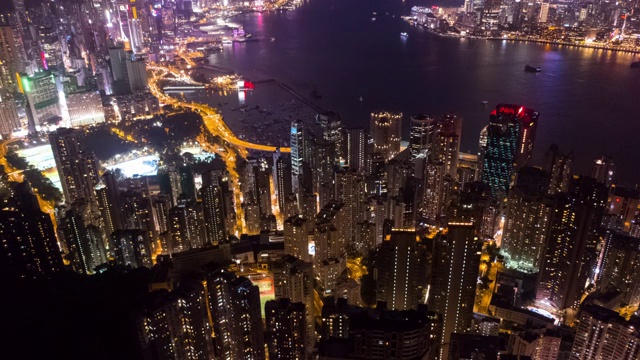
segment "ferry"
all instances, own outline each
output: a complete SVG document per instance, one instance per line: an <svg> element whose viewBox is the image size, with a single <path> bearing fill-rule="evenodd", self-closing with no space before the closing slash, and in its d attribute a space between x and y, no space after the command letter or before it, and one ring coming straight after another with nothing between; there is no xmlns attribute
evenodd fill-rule
<svg viewBox="0 0 640 360"><path fill-rule="evenodd" d="M527 64L524 69L526 73L527 72L532 72L534 73L543 71L541 67L537 67L531 66Z"/></svg>
<svg viewBox="0 0 640 360"><path fill-rule="evenodd" d="M227 38L223 38L222 40L222 44L229 45L233 43L233 41L232 40Z"/></svg>

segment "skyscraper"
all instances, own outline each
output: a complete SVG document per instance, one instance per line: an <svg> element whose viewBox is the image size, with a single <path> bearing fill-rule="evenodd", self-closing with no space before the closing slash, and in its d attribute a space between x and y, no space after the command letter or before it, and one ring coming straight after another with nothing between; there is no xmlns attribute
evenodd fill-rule
<svg viewBox="0 0 640 360"><path fill-rule="evenodd" d="M376 297L378 301L385 301L390 310L403 310L416 309L418 304L423 301L426 290L426 279L427 264L426 249L414 230L393 230L389 238L384 241L378 250L375 271L377 275L377 282Z"/></svg>
<svg viewBox="0 0 640 360"><path fill-rule="evenodd" d="M588 282L592 278L596 263L598 238L597 230L602 220L608 192L606 187L590 178L582 177L572 179L568 193L557 195L551 218L544 258L540 272L536 300L545 301L558 309L577 308Z"/></svg>
<svg viewBox="0 0 640 360"><path fill-rule="evenodd" d="M510 266L516 267L524 271L537 272L542 262L547 232L553 206L553 200L547 196L549 180L548 175L539 168L524 167L517 173L515 186L509 192L507 206L507 213L501 247L510 257Z"/></svg>
<svg viewBox="0 0 640 360"><path fill-rule="evenodd" d="M402 124L402 113L378 112L371 113L370 129L373 140L373 153L379 153L388 161L400 152L400 147Z"/></svg>
<svg viewBox="0 0 640 360"><path fill-rule="evenodd" d="M305 349L306 345L306 327L305 304L298 302L292 302L288 299L280 299L276 300L267 301L265 305L266 339L268 346L270 359L302 360L306 359L306 353Z"/></svg>
<svg viewBox="0 0 640 360"><path fill-rule="evenodd" d="M466 333L471 326L482 243L477 238L474 222L453 222L448 224L447 234L440 234L436 237L434 246L432 282L428 302L429 308L442 314L443 320L440 359L448 359L447 355L451 333Z"/></svg>
<svg viewBox="0 0 640 360"><path fill-rule="evenodd" d="M225 227L224 208L222 194L222 188L213 182L203 186L200 190L200 196L202 200L202 205L204 220L205 233L207 242L216 245L227 242L227 232Z"/></svg>
<svg viewBox="0 0 640 360"><path fill-rule="evenodd" d="M93 274L96 267L106 262L107 258L102 237L91 228L87 228L84 224L81 216L77 213L75 209L68 209L60 220L60 227L69 252L69 256L72 266L76 272L88 275Z"/></svg>
<svg viewBox="0 0 640 360"><path fill-rule="evenodd" d="M292 186L292 192L298 196L298 202L300 205L300 194L310 190L311 189L305 189L304 177L308 174L304 174L304 164L307 155L306 134L304 123L300 120L292 122L290 138L291 152L291 164Z"/></svg>
<svg viewBox="0 0 640 360"><path fill-rule="evenodd" d="M350 169L359 173L364 173L366 169L367 149L367 135L363 128L350 128L346 130L346 164Z"/></svg>
<svg viewBox="0 0 640 360"><path fill-rule="evenodd" d="M510 104L500 104L491 112L490 120L487 130L487 144L484 153L482 171L482 181L491 187L493 198L504 198L510 186L515 170L526 165L532 154L533 147L539 114L533 110L522 106Z"/></svg>
<svg viewBox="0 0 640 360"><path fill-rule="evenodd" d="M12 183L11 188L12 194L4 208L0 210L0 238L3 244L0 248L0 273L8 277L34 278L50 276L63 270L63 265L60 250L58 246L54 227L50 215L42 212L28 182Z"/></svg>
<svg viewBox="0 0 640 360"><path fill-rule="evenodd" d="M366 204L365 199L365 185L363 176L355 172L355 170L343 170L335 172L335 198L344 205L341 210L343 218L342 228L337 229L342 232L345 243L349 246L353 244L355 233L356 224L364 220Z"/></svg>
<svg viewBox="0 0 640 360"><path fill-rule="evenodd" d="M305 262L290 255L285 255L284 257L270 264L274 279L274 290L276 299L285 298L290 299L293 303L300 302L304 304L306 308L305 317L307 349L310 353L315 343L314 290L313 283L314 277L313 264L309 262Z"/></svg>
<svg viewBox="0 0 640 360"><path fill-rule="evenodd" d="M82 199L89 201L95 201L95 194L94 190L98 182L98 166L97 161L93 153L87 151L83 142L84 134L83 130L64 128L60 128L49 134L49 139L59 173L64 196L67 203L72 203Z"/></svg>
<svg viewBox="0 0 640 360"><path fill-rule="evenodd" d="M286 199L292 192L292 177L290 163L280 151L278 148L273 155L273 164L272 173L274 190L280 213L284 213L286 208Z"/></svg>
<svg viewBox="0 0 640 360"><path fill-rule="evenodd" d="M322 140L327 143L328 149L328 157L331 162L331 166L336 166L340 165L341 161L344 157L342 150L343 128L342 120L339 114L331 111L320 113L316 116L316 121L320 126L323 132Z"/></svg>
<svg viewBox="0 0 640 360"><path fill-rule="evenodd" d="M120 195L120 191L117 180L117 175L111 171L106 171L101 177L100 183L95 186L95 192L99 209L105 229L105 233L108 237L116 230L121 230L125 228L122 216L122 208Z"/></svg>
<svg viewBox="0 0 640 360"><path fill-rule="evenodd" d="M237 276L221 269L208 274L206 280L209 298L208 304L214 324L213 332L217 358L227 360L243 359L254 360L264 359L265 355L262 319L260 307L259 289L246 278Z"/></svg>
<svg viewBox="0 0 640 360"><path fill-rule="evenodd" d="M411 158L414 159L420 156L426 157L435 135L436 127L436 119L432 116L428 114L415 114L410 117L411 122L410 135L410 140Z"/></svg>
<svg viewBox="0 0 640 360"><path fill-rule="evenodd" d="M168 230L171 235L171 246L172 252L180 252L195 248L202 247L203 243L198 226L198 219L197 212L191 204L183 204L169 209L168 216Z"/></svg>
<svg viewBox="0 0 640 360"><path fill-rule="evenodd" d="M456 178L458 159L461 137L462 123L462 119L458 116L454 114L443 114L437 121L436 135L434 139L433 149L433 153L429 160L436 162L440 162L444 164L444 176L448 175L452 179Z"/></svg>

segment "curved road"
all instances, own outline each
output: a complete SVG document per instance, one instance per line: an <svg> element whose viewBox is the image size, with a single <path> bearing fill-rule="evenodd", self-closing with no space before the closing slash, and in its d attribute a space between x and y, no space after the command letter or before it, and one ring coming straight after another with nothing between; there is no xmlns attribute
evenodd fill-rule
<svg viewBox="0 0 640 360"><path fill-rule="evenodd" d="M206 128L212 135L220 137L226 142L239 148L239 152L244 158L246 155L245 149L274 152L278 147L252 143L237 138L224 121L222 116L213 108L207 105L193 102L184 102L163 93L156 82L170 73L180 78L184 76L176 73L174 69L156 65L153 65L148 68L159 70L163 74L154 73L153 77L149 80L149 87L153 95L163 102L167 104L189 108L201 114ZM280 151L284 153L290 152L291 148L280 147Z"/></svg>

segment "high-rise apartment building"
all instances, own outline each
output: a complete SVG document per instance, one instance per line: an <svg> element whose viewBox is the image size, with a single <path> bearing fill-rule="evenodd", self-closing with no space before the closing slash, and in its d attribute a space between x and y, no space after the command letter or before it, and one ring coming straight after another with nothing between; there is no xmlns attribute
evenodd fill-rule
<svg viewBox="0 0 640 360"><path fill-rule="evenodd" d="M579 317L575 338L570 358L572 360L624 359L640 359L640 335L637 318L632 321L627 321L617 313L611 310L595 305L590 304L583 308Z"/></svg>
<svg viewBox="0 0 640 360"><path fill-rule="evenodd" d="M25 182L11 184L11 196L0 211L0 238L2 242L0 249L0 273L8 277L34 278L50 276L63 270L63 264L53 224L50 215L41 211L36 197L33 193L29 183Z"/></svg>
<svg viewBox="0 0 640 360"><path fill-rule="evenodd" d="M21 129L21 124L20 119L18 115L17 109L16 102L13 96L9 93L3 89L0 89L0 134L5 136L14 132Z"/></svg>
<svg viewBox="0 0 640 360"><path fill-rule="evenodd" d="M26 63L24 63L26 55L23 47L19 29L16 26L0 25L0 59L3 59L0 63L0 88L12 93L19 89L17 82L16 74L24 72Z"/></svg>
<svg viewBox="0 0 640 360"><path fill-rule="evenodd" d="M97 200L99 210L101 214L102 220L106 235L109 236L116 230L121 230L125 228L124 221L122 217L122 209L120 193L117 180L117 175L111 171L106 171L101 177L100 181L94 188Z"/></svg>
<svg viewBox="0 0 640 360"><path fill-rule="evenodd" d="M214 358L214 348L211 336L212 332L211 325L208 320L207 298L208 294L202 284L195 282L182 282L178 288L170 293L162 292L156 292L147 306L142 310L133 314L133 321L135 322L138 336L138 342L144 359L209 359Z"/></svg>
<svg viewBox="0 0 640 360"><path fill-rule="evenodd" d="M94 155L86 149L84 142L84 134L83 130L64 128L60 128L49 134L49 139L60 178L64 196L67 203L73 203L81 199L92 201L96 199L94 190L99 181L98 168L98 164Z"/></svg>
<svg viewBox="0 0 640 360"><path fill-rule="evenodd" d="M280 213L284 213L286 209L286 202L287 198L292 192L292 185L291 162L277 149L273 155L273 161L272 174L274 190Z"/></svg>
<svg viewBox="0 0 640 360"><path fill-rule="evenodd" d="M510 104L499 104L491 113L486 137L487 141L482 158L482 181L491 187L493 198L505 198L511 185L514 171L526 165L532 154L539 114L533 110L522 106Z"/></svg>
<svg viewBox="0 0 640 360"><path fill-rule="evenodd" d="M309 262L305 262L290 255L285 256L270 264L274 279L274 290L276 299L285 298L289 299L293 302L300 302L306 305L306 320L305 324L306 328L306 332L307 352L315 346L315 323L314 284L314 279L313 264Z"/></svg>
<svg viewBox="0 0 640 360"><path fill-rule="evenodd" d="M260 307L260 292L258 287L254 285L247 278L239 277L222 269L207 274L206 282L209 299L208 304L214 325L213 330L217 358L227 360L243 359L254 360L260 360L265 358L265 347L261 312Z"/></svg>
<svg viewBox="0 0 640 360"><path fill-rule="evenodd" d="M510 265L525 271L537 272L543 259L543 255L549 222L553 208L553 200L547 196L549 180L548 175L539 168L525 167L517 173L515 185L509 191L505 224L501 247L510 257Z"/></svg>
<svg viewBox="0 0 640 360"><path fill-rule="evenodd" d="M606 203L608 191L604 185L596 182L593 178L582 177L573 179L566 194L558 194L552 211L544 257L540 270L536 300L545 301L558 309L577 308L580 302L585 289L593 278L597 259L598 234L597 230L601 223Z"/></svg>
<svg viewBox="0 0 640 360"><path fill-rule="evenodd" d="M559 149L557 145L552 144L549 149L545 154L543 167L544 171L548 173L550 177L548 192L550 194L562 193L567 191L571 177L571 166L573 159L573 154L563 154Z"/></svg>
<svg viewBox="0 0 640 360"><path fill-rule="evenodd" d="M606 242L602 250L603 261L598 276L598 287L603 290L615 288L619 290L622 294L622 302L633 308L637 308L640 304L640 239L635 237L610 232L605 235Z"/></svg>
<svg viewBox="0 0 640 360"><path fill-rule="evenodd" d="M109 249L115 258L117 263L122 266L142 267L146 267L150 268L152 266L150 240L147 232L136 229L134 230L117 230L111 234L111 239L112 249Z"/></svg>
<svg viewBox="0 0 640 360"><path fill-rule="evenodd" d="M443 320L440 359L447 359L450 338L452 333L462 333L467 332L471 325L477 282L482 244L477 237L474 222L452 222L448 224L446 234L439 234L435 240L433 254L433 263L432 282L428 302L430 309L442 314Z"/></svg>
<svg viewBox="0 0 640 360"><path fill-rule="evenodd" d="M304 261L307 262L311 261L311 256L309 253L309 236L313 228L313 224L312 221L300 216L293 216L284 221L284 240L285 254L291 255Z"/></svg>
<svg viewBox="0 0 640 360"><path fill-rule="evenodd" d="M202 200L202 204L206 241L214 245L227 242L228 238L225 223L222 189L218 184L210 183L200 188L200 196Z"/></svg>
<svg viewBox="0 0 640 360"><path fill-rule="evenodd" d="M368 145L367 133L361 128L350 128L345 130L346 136L346 147L345 151L346 157L346 165L352 170L358 173L364 173L366 169L366 164Z"/></svg>
<svg viewBox="0 0 640 360"><path fill-rule="evenodd" d="M377 276L377 283L376 296L377 300L386 302L389 309L396 310L403 310L416 309L418 304L422 303L426 289L427 270L428 266L427 262L426 249L414 230L393 230L388 238L382 244L377 252L376 266L374 272Z"/></svg>
<svg viewBox="0 0 640 360"><path fill-rule="evenodd" d="M353 170L343 170L335 172L335 198L343 204L341 211L343 218L342 228L337 230L342 231L344 240L347 245L352 245L354 240L356 225L359 222L364 221L365 217L365 211L367 203L365 201L365 186L364 177Z"/></svg>
<svg viewBox="0 0 640 360"><path fill-rule="evenodd" d="M93 274L96 267L107 262L107 258L101 234L93 228L85 226L81 215L74 209L68 209L58 223L63 235L66 246L69 252L69 259L74 270L79 273L89 275Z"/></svg>
<svg viewBox="0 0 640 360"><path fill-rule="evenodd" d="M183 204L169 209L168 214L168 228L171 238L171 246L172 252L180 252L195 248L202 247L204 244L199 227L197 212L192 204Z"/></svg>
<svg viewBox="0 0 640 360"><path fill-rule="evenodd" d="M288 299L283 298L275 300L267 301L265 305L266 340L270 359L302 360L306 359L306 316L305 304L300 302L293 302Z"/></svg>
<svg viewBox="0 0 640 360"><path fill-rule="evenodd" d="M401 113L382 112L375 112L371 114L370 123L370 129L373 142L373 153L380 153L387 161L391 159L399 153L401 145L402 115Z"/></svg>

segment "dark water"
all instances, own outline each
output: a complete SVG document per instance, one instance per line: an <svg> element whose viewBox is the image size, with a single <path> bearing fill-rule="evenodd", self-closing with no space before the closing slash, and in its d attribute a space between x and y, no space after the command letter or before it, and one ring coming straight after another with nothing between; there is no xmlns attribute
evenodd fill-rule
<svg viewBox="0 0 640 360"><path fill-rule="evenodd" d="M640 143L640 69L630 69L629 64L637 59L634 55L568 47L500 41L475 40L441 37L411 26L400 19L399 15L407 15L412 4L394 0L311 0L294 11L245 15L231 20L244 26L246 31L263 40L259 42L232 45L212 58L217 65L233 69L253 80L275 78L290 85L308 97L314 87L324 96L317 103L324 108L340 112L347 126L368 127L369 113L374 110L400 111L407 115L418 112L432 113L455 112L464 117L462 151L476 152L480 129L487 123L491 107L500 102L519 103L541 112L535 147L537 161L552 143L558 143L563 151L574 151L576 173L586 173L591 159L607 153L618 162L618 180L631 186L640 180ZM538 74L524 73L523 68L526 63L543 67L543 72ZM410 35L406 40L399 36L404 30ZM375 22L371 20L373 11L378 13ZM483 100L489 101L489 107L481 106ZM404 129L405 139L408 134L408 124Z"/></svg>

